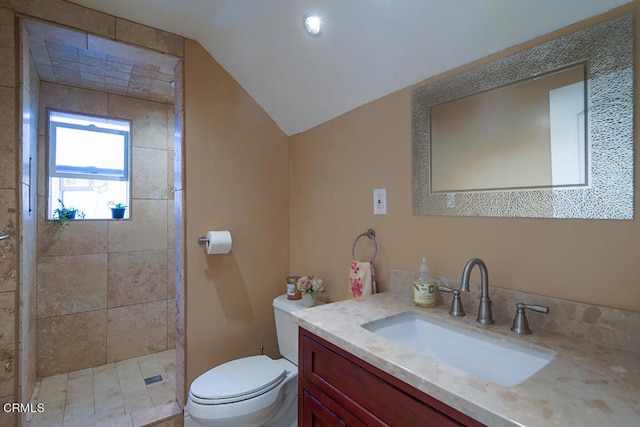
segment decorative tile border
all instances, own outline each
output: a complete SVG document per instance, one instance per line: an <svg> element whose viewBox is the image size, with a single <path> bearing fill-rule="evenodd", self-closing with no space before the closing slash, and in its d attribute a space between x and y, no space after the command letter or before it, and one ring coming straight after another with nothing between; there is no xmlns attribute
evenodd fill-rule
<svg viewBox="0 0 640 427"><path fill-rule="evenodd" d="M598 345L640 354L640 313L611 308L495 287L490 287L490 296L493 302L493 315L496 323L511 323L515 315L517 302L529 304L548 306L550 311L547 315L529 311L526 316L532 331L541 330L560 334L571 338L584 339ZM393 269L390 276L390 292L412 296L411 284L418 274L412 271ZM469 316L477 314L480 292L480 285L471 283L470 292L461 292L461 298L464 309ZM442 276L435 276L439 283L457 290L460 285L460 279L453 279ZM450 305L452 297L449 293L437 292L437 304Z"/></svg>

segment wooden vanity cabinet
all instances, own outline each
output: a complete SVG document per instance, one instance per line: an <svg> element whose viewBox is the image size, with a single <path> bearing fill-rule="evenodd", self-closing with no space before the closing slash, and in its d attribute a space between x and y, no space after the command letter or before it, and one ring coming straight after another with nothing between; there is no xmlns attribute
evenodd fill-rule
<svg viewBox="0 0 640 427"><path fill-rule="evenodd" d="M428 395L302 328L299 329L299 426L305 427L336 426L372 426L417 427L482 426L484 425Z"/></svg>

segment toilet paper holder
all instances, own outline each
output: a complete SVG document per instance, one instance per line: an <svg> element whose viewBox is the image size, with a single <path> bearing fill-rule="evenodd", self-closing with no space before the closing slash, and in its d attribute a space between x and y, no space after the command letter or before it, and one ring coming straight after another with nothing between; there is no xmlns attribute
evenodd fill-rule
<svg viewBox="0 0 640 427"><path fill-rule="evenodd" d="M197 240L199 245L204 245L207 254L211 255L218 254L227 254L231 251L232 241L231 233L227 230L212 231L207 231L206 235L199 236Z"/></svg>

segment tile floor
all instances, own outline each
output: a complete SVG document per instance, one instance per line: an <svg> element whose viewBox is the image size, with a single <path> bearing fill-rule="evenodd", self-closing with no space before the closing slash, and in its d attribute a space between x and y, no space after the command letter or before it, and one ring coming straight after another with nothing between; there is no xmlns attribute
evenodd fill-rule
<svg viewBox="0 0 640 427"><path fill-rule="evenodd" d="M175 400L175 348L161 352L121 361L100 366L44 378L37 381L33 394L32 403L44 403L44 412L34 413L28 423L28 427L43 427L132 426L141 424L136 419L145 418L158 407L172 404ZM156 376L162 375L163 380L146 386L144 379Z"/></svg>

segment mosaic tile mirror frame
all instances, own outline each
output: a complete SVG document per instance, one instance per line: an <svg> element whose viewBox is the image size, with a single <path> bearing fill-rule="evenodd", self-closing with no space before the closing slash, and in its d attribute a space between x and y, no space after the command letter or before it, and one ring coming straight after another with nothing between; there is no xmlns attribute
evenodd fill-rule
<svg viewBox="0 0 640 427"><path fill-rule="evenodd" d="M604 219L633 220L633 15L627 14L558 38L416 89L412 93L412 198L414 215L511 217ZM585 64L585 125L586 137L585 160L586 180L579 185L547 186L534 186L527 188L466 189L462 191L432 191L431 149L432 145L432 108L539 76L575 64Z"/></svg>

